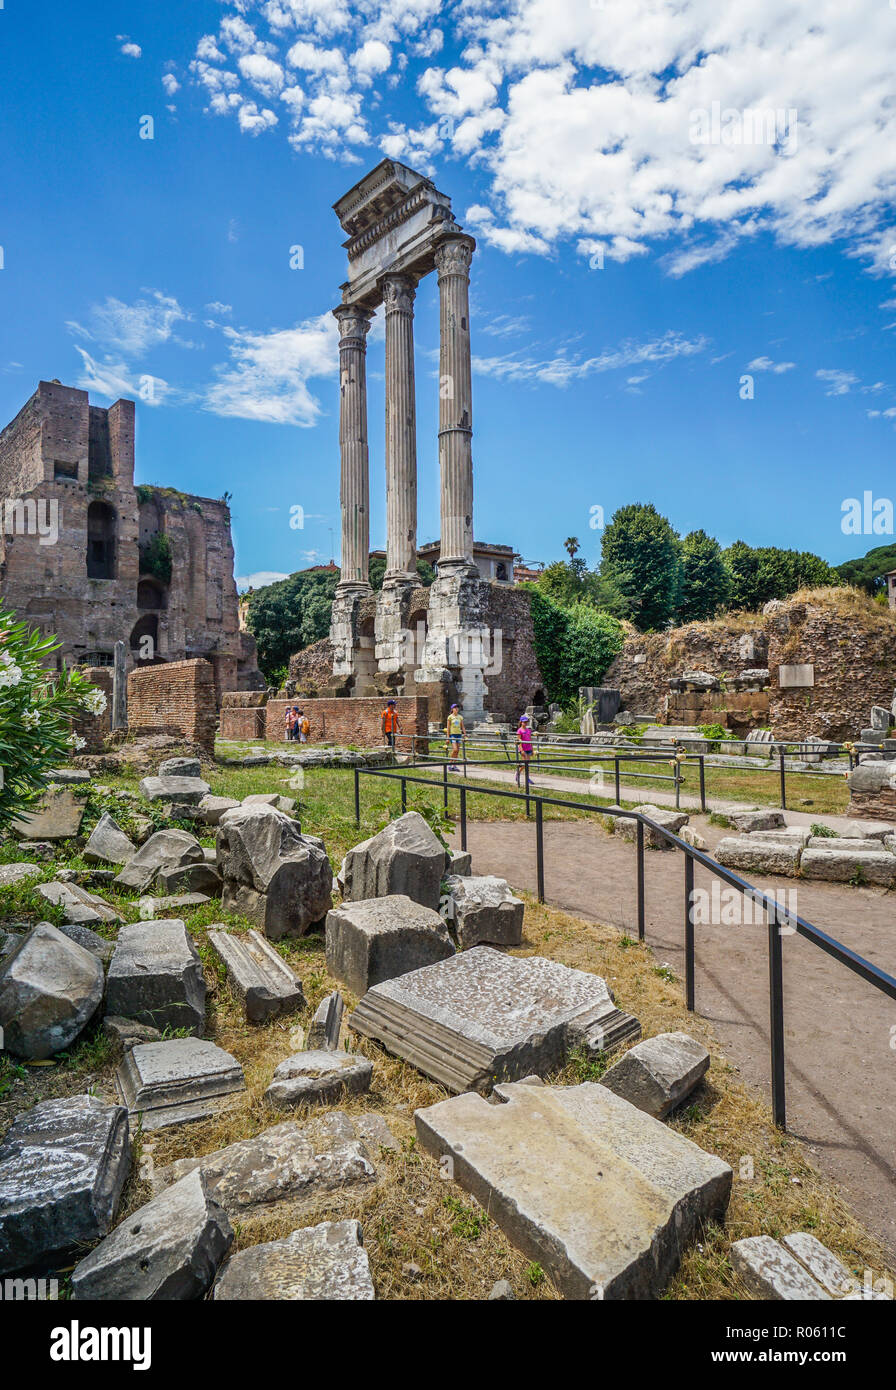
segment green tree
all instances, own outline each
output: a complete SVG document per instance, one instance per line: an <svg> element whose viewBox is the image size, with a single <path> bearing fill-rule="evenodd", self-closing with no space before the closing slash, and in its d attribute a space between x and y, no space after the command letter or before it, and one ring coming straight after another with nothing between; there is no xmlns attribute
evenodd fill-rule
<svg viewBox="0 0 896 1390"><path fill-rule="evenodd" d="M530 592L535 652L548 698L567 706L577 701L579 686L600 684L606 670L623 645L623 630L617 619L582 602L564 608L547 596L536 584L526 583L522 587Z"/></svg>
<svg viewBox="0 0 896 1390"><path fill-rule="evenodd" d="M718 542L701 529L688 534L682 543L681 558L682 563L680 597L677 617L679 622L703 621L712 617L728 603L731 587L731 579Z"/></svg>
<svg viewBox="0 0 896 1390"><path fill-rule="evenodd" d="M629 504L617 510L603 533L600 576L618 590L628 605L632 620L641 631L655 630L668 625L677 610L681 573L680 540L668 520L660 514L652 504Z"/></svg>
<svg viewBox="0 0 896 1390"><path fill-rule="evenodd" d="M0 768L4 774L0 788L0 829L5 829L20 812L44 793L51 771L69 758L84 741L71 732L71 721L87 714L101 714L107 705L105 693L92 686L78 669L49 672L45 664L61 645L56 637L47 638L10 612L1 612L0 617Z"/></svg>
<svg viewBox="0 0 896 1390"><path fill-rule="evenodd" d="M896 568L896 543L872 548L865 556L843 563L836 567L836 571L843 583L854 585L863 589L873 597L886 591L885 575Z"/></svg>
<svg viewBox="0 0 896 1390"><path fill-rule="evenodd" d="M810 587L837 586L843 582L842 577L822 558L810 552L801 552L773 547L751 547L742 541L737 541L722 553L731 577L731 602L734 607L757 610L772 599L785 599L801 588Z"/></svg>

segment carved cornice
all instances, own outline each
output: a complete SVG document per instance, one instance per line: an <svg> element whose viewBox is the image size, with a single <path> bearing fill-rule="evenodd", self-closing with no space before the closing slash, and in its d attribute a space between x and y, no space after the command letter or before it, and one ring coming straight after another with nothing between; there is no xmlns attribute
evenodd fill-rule
<svg viewBox="0 0 896 1390"><path fill-rule="evenodd" d="M408 195L370 226L349 241L346 246L348 258L350 262L358 258L361 254L396 227L408 220L422 207L428 205L432 207L435 220L451 220L450 210L432 202L431 195L431 185L423 183L414 188Z"/></svg>

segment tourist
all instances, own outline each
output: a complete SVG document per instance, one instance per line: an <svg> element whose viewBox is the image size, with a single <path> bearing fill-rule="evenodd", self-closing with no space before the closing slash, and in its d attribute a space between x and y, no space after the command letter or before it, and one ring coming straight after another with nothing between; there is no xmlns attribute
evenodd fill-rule
<svg viewBox="0 0 896 1390"><path fill-rule="evenodd" d="M394 750L396 746L396 736L399 731L399 722L395 699L390 699L382 713L381 720L383 735L388 746Z"/></svg>
<svg viewBox="0 0 896 1390"><path fill-rule="evenodd" d="M526 765L530 762L533 751L533 739L530 716L524 714L520 718L517 736L518 760L516 774L516 784L520 786L521 770L522 766Z"/></svg>
<svg viewBox="0 0 896 1390"><path fill-rule="evenodd" d="M298 711L298 725L300 742L307 743L310 732L310 721L303 711Z"/></svg>
<svg viewBox="0 0 896 1390"><path fill-rule="evenodd" d="M448 742L449 760L448 771L461 771L457 764L460 756L461 742L467 737L463 719L458 704L454 703L451 707L446 724L446 737Z"/></svg>
<svg viewBox="0 0 896 1390"><path fill-rule="evenodd" d="M287 706L285 714L285 735L286 741L292 741L294 736L294 722L295 712L292 707Z"/></svg>

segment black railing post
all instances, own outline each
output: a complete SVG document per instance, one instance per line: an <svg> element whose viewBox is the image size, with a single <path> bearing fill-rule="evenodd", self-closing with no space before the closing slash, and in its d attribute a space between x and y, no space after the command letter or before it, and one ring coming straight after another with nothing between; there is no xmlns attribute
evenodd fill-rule
<svg viewBox="0 0 896 1390"><path fill-rule="evenodd" d="M401 797L402 813L405 813L407 808L407 790L406 777L401 777Z"/></svg>
<svg viewBox="0 0 896 1390"><path fill-rule="evenodd" d="M361 823L360 812L360 774L357 765L354 769L354 788L355 810L355 822L359 828Z"/></svg>
<svg viewBox="0 0 896 1390"><path fill-rule="evenodd" d="M782 745L779 751L780 759L780 782L781 804L782 809L786 809L786 784L785 761L785 747Z"/></svg>
<svg viewBox="0 0 896 1390"><path fill-rule="evenodd" d="M693 904L694 882L694 862L692 856L686 852L685 857L685 950L686 982L686 1004L688 1011L695 1011L695 980Z"/></svg>
<svg viewBox="0 0 896 1390"><path fill-rule="evenodd" d="M544 866L543 814L543 800L539 797L535 799L536 805L536 844L538 901L543 903L545 899Z"/></svg>
<svg viewBox="0 0 896 1390"><path fill-rule="evenodd" d="M705 764L704 754L699 754L699 770L700 792L701 812L706 813Z"/></svg>
<svg viewBox="0 0 896 1390"><path fill-rule="evenodd" d="M529 761L524 759L525 777L526 814L528 819L531 813L530 808L530 778Z"/></svg>
<svg viewBox="0 0 896 1390"><path fill-rule="evenodd" d="M447 812L449 803L448 792L448 773L447 762L443 764L443 803L445 812Z"/></svg>
<svg viewBox="0 0 896 1390"><path fill-rule="evenodd" d="M467 809L466 802L467 790L465 786L461 784L460 789L460 809L461 831L461 851L467 851Z"/></svg>
<svg viewBox="0 0 896 1390"><path fill-rule="evenodd" d="M645 937L645 896L644 873L645 868L644 855L644 825L639 816L637 823L637 895L638 929L639 940L643 941Z"/></svg>
<svg viewBox="0 0 896 1390"><path fill-rule="evenodd" d="M786 1100L784 1022L782 940L777 911L767 909L768 926L770 1027L771 1053L771 1075L773 1118L776 1126L786 1130Z"/></svg>
<svg viewBox="0 0 896 1390"><path fill-rule="evenodd" d="M615 798L617 804L619 804L621 799L620 794L620 761L618 755L614 759Z"/></svg>

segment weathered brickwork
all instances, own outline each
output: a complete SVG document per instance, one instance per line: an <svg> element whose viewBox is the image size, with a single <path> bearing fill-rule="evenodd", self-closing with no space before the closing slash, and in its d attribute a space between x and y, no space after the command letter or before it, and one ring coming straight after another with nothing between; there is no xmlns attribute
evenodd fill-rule
<svg viewBox="0 0 896 1390"><path fill-rule="evenodd" d="M323 742L368 747L383 744L381 717L385 704L385 698L365 698L272 699L268 701L265 737L270 740L281 741L285 738L285 716L287 707L297 703L311 722L309 741L313 743ZM401 733L406 734L426 735L428 731L427 703L423 698L397 696L396 703Z"/></svg>
<svg viewBox="0 0 896 1390"><path fill-rule="evenodd" d="M324 690L332 680L334 649L329 638L324 638L290 657L288 671L289 679L296 682L297 689L304 691Z"/></svg>
<svg viewBox="0 0 896 1390"><path fill-rule="evenodd" d="M0 601L47 634L57 634L62 644L57 664L109 664L118 638L128 643L131 665L205 657L212 661L217 691L260 683L253 638L239 628L229 510L222 501L192 496L166 488L134 487L135 402L121 399L107 410L89 405L88 393L53 382L41 382L36 392L0 436ZM145 551L157 537L167 541L172 561L170 582L150 571Z"/></svg>
<svg viewBox="0 0 896 1390"><path fill-rule="evenodd" d="M135 670L128 676L128 735L164 734L182 738L189 743L213 752L217 720L217 710L213 667L208 661L197 659L158 665Z"/></svg>
<svg viewBox="0 0 896 1390"><path fill-rule="evenodd" d="M667 722L726 722L717 715L727 707L742 717L727 723L736 727L751 724L769 727L780 738L803 738L813 735L838 741L858 738L869 717L872 704L890 705L896 685L896 616L887 609L832 590L831 595L787 600L767 614L736 614L723 621L691 625L656 634L627 633L624 649L607 671L603 684L621 689L623 709ZM748 692L704 697L698 718L686 719L685 695L670 695L668 681L690 667L718 676L735 676L755 667L768 667L771 678L766 704L761 694ZM781 689L778 667L806 663L814 667L814 686L804 689Z"/></svg>
<svg viewBox="0 0 896 1390"><path fill-rule="evenodd" d="M107 667L88 667L83 669L84 676L92 685L105 693L107 700L106 710L100 715L88 714L72 723L73 732L85 740L84 753L101 752L104 746L104 741L111 731L112 698L113 678L111 669Z"/></svg>
<svg viewBox="0 0 896 1390"><path fill-rule="evenodd" d="M220 738L227 740L249 740L265 738L266 729L266 712L264 708L222 707L220 715L219 728Z"/></svg>

